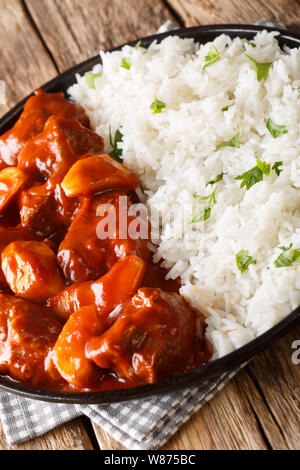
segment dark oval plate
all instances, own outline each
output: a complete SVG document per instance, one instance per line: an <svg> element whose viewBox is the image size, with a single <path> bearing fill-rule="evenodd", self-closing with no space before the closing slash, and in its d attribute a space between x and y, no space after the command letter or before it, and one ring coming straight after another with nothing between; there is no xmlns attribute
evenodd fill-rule
<svg viewBox="0 0 300 470"><path fill-rule="evenodd" d="M12 381L4 377L0 377L0 389L29 398L52 402L79 404L106 404L135 399L141 399L146 397L168 392L179 388L193 385L202 386L207 385L208 381L221 376L225 373L238 367L269 346L289 331L300 322L300 306L284 319L268 331L237 350L225 356L199 368L181 375L152 384L133 388L119 390L74 394L53 392L28 388ZM148 37L142 39L142 45L147 48L153 40L160 41L169 35L177 35L183 38L192 38L201 43L213 40L217 36L224 33L233 38L238 36L249 40L258 32L264 30L272 31L275 29L251 25L213 25L181 29ZM63 73L46 84L42 88L49 92L67 91L68 87L75 83L75 73L83 74L88 71L101 60L98 55ZM0 120L0 135L13 126L22 111L24 104L29 97L26 97ZM281 47L285 45L292 47L300 47L300 35L284 30L276 29L280 34L277 38ZM128 45L134 45L138 41L132 41ZM119 50L121 46L111 50Z"/></svg>

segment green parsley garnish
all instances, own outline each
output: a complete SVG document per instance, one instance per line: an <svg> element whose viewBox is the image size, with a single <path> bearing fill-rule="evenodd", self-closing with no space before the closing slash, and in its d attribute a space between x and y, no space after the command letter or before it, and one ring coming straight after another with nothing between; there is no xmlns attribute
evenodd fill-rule
<svg viewBox="0 0 300 470"><path fill-rule="evenodd" d="M257 160L257 167L260 169L263 174L268 175L270 174L270 170L271 170L270 164L266 163L267 162L261 161L258 157Z"/></svg>
<svg viewBox="0 0 300 470"><path fill-rule="evenodd" d="M208 53L205 57L205 63L202 69L202 73L204 72L205 68L217 61L219 59L223 57L219 52L213 44L210 49Z"/></svg>
<svg viewBox="0 0 300 470"><path fill-rule="evenodd" d="M274 262L275 267L277 268L290 266L294 264L300 264L300 249L292 249L292 242L289 247L279 247L282 251L282 252L277 258Z"/></svg>
<svg viewBox="0 0 300 470"><path fill-rule="evenodd" d="M228 141L224 141L219 144L216 148L219 149L219 148L229 146L229 147L240 148L240 144L239 139L240 135L240 131L238 130L237 134L231 139Z"/></svg>
<svg viewBox="0 0 300 470"><path fill-rule="evenodd" d="M216 203L216 199L215 195L217 190L217 186L212 193L210 195L206 196L200 196L196 194L192 196L199 201L203 201L207 200L210 206L214 205Z"/></svg>
<svg viewBox="0 0 300 470"><path fill-rule="evenodd" d="M134 46L136 50L139 49L140 46L142 42L140 39L135 45L136 46Z"/></svg>
<svg viewBox="0 0 300 470"><path fill-rule="evenodd" d="M233 106L234 103L232 103L226 106L221 109L222 112L228 111L228 109L232 106Z"/></svg>
<svg viewBox="0 0 300 470"><path fill-rule="evenodd" d="M250 41L246 39L247 40L243 41L253 48L257 47L256 46L256 44L255 43Z"/></svg>
<svg viewBox="0 0 300 470"><path fill-rule="evenodd" d="M111 131L111 127L109 125L109 135L110 145L111 145L113 149L109 154L110 156L120 163L122 163L123 159L121 158L123 150L119 148L118 147L118 143L123 141L123 135L120 130L120 128L116 130L115 135L113 140Z"/></svg>
<svg viewBox="0 0 300 470"><path fill-rule="evenodd" d="M264 162L257 158L257 165L244 173L234 178L237 180L242 180L242 182L240 186L242 189L245 185L248 191L253 185L263 180L263 175L269 175L270 173L270 164Z"/></svg>
<svg viewBox="0 0 300 470"><path fill-rule="evenodd" d="M261 161L257 156L257 165L244 173L234 178L237 180L242 180L240 187L246 186L247 190L248 190L254 185L259 182L263 180L263 175L270 175L271 169L271 164ZM278 167L282 165L282 162L276 162L272 168L276 173L278 177L283 170L280 170Z"/></svg>
<svg viewBox="0 0 300 470"><path fill-rule="evenodd" d="M240 250L236 255L236 263L238 268L242 273L246 271L248 268L250 264L256 264L256 260L251 256L249 255L249 251L247 250Z"/></svg>
<svg viewBox="0 0 300 470"><path fill-rule="evenodd" d="M212 185L218 182L224 178L222 177L228 173L221 172L221 173L216 176L214 180L209 181L206 185L206 188L208 185Z"/></svg>
<svg viewBox="0 0 300 470"><path fill-rule="evenodd" d="M236 177L234 178L237 180L242 180L242 182L240 186L242 189L245 185L248 191L253 185L263 180L263 173L258 166L256 166L251 169Z"/></svg>
<svg viewBox="0 0 300 470"><path fill-rule="evenodd" d="M260 81L267 78L269 73L269 70L272 64L272 62L264 63L260 63L258 62L253 58L247 54L245 54L247 58L253 62L256 68L257 76L257 80Z"/></svg>
<svg viewBox="0 0 300 470"><path fill-rule="evenodd" d="M194 223L196 223L207 220L210 217L211 213L211 207L206 207L205 209L193 215L189 222L188 222L189 224Z"/></svg>
<svg viewBox="0 0 300 470"><path fill-rule="evenodd" d="M288 132L285 125L278 125L274 123L271 119L268 119L266 126L269 131L274 138L276 138L280 137Z"/></svg>
<svg viewBox="0 0 300 470"><path fill-rule="evenodd" d="M280 173L284 170L278 168L283 165L283 162L281 161L277 162L274 162L276 163L272 166L272 170L274 170L279 177Z"/></svg>
<svg viewBox="0 0 300 470"><path fill-rule="evenodd" d="M87 72L85 75L86 82L89 88L92 89L96 89L95 83L95 79L101 77L102 75L102 73L97 73Z"/></svg>
<svg viewBox="0 0 300 470"><path fill-rule="evenodd" d="M194 199L197 199L197 202L193 210L193 215L191 219L190 219L188 223L191 224L191 223L195 223L207 220L209 218L211 214L211 210L213 206L217 202L216 199L215 194L216 196L217 186L210 195L206 196L193 195ZM208 206L199 212L195 213L195 209L197 205L197 204L202 201L208 201Z"/></svg>
<svg viewBox="0 0 300 470"><path fill-rule="evenodd" d="M129 58L123 58L121 62L121 67L127 70L130 70L131 66L131 59Z"/></svg>
<svg viewBox="0 0 300 470"><path fill-rule="evenodd" d="M157 99L156 95L155 97L155 100L151 103L150 108L151 109L153 114L157 114L162 112L162 109L166 108L166 104L163 102Z"/></svg>

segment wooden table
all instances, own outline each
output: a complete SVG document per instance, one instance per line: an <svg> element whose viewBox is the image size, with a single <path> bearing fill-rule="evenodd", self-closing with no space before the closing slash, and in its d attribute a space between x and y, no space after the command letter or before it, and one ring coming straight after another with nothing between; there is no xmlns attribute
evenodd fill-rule
<svg viewBox="0 0 300 470"><path fill-rule="evenodd" d="M1 57L0 80L5 80L7 85L7 104L0 106L0 115L4 114L11 106L37 87L71 66L94 55L102 48L109 48L136 38L152 34L168 19L182 26L219 23L253 23L262 18L279 19L294 31L300 28L300 3L295 0L254 0L247 2L239 0L0 0L0 39ZM165 449L300 449L300 435L299 404L300 398L300 365L292 365L292 341L300 338L300 326L274 346L259 356L188 422L165 447ZM85 418L80 418L16 449L106 449L113 450L123 448L107 434ZM8 449L0 424L0 449Z"/></svg>

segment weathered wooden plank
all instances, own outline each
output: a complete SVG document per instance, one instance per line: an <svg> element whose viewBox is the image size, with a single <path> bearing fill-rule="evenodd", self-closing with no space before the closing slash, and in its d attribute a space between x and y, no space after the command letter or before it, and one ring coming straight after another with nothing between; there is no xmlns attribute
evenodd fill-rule
<svg viewBox="0 0 300 470"><path fill-rule="evenodd" d="M94 423L93 424L94 431L98 441L99 445L102 450L126 450L124 446L122 446L119 442L112 438L109 434L102 430L99 426Z"/></svg>
<svg viewBox="0 0 300 470"><path fill-rule="evenodd" d="M59 427L54 432L50 432L39 438L37 438L27 443L12 447L9 447L4 436L0 420L0 451L3 450L93 450L93 446L89 437L85 429L85 426L80 418Z"/></svg>
<svg viewBox="0 0 300 470"><path fill-rule="evenodd" d="M168 443L162 448L165 450L194 450L233 449L237 450L245 449L250 450L263 449L267 449L267 446L260 431L258 423L250 405L243 392L241 393L234 379L218 394L186 423ZM111 450L124 449L121 445L98 427L94 426L95 432L102 449ZM244 370L239 374L241 381L249 381L248 375ZM256 387L251 383L252 389Z"/></svg>
<svg viewBox="0 0 300 470"><path fill-rule="evenodd" d="M256 416L257 422L262 430L269 445L272 449L283 450L287 450L288 447L280 429L269 410L269 409L262 396L256 387L249 373L240 374L235 378L239 393L243 396L243 400L248 401ZM264 374L268 374L267 369Z"/></svg>
<svg viewBox="0 0 300 470"><path fill-rule="evenodd" d="M14 104L29 93L34 89L56 75L56 68L31 23L24 10L21 0L0 0L0 34L1 56L0 79L6 82L7 100L6 104L0 106L0 115L7 111Z"/></svg>
<svg viewBox="0 0 300 470"><path fill-rule="evenodd" d="M63 0L24 0L40 32L57 63L60 70L64 70L98 53L100 49L109 48L137 38L155 33L159 26L168 19L176 21L162 0L152 0L146 2L142 0L97 0Z"/></svg>
<svg viewBox="0 0 300 470"><path fill-rule="evenodd" d="M204 450L263 450L268 448L261 433L255 416L243 393L241 394L237 386L235 378L230 383L196 414L179 431L163 448L167 450L191 450L195 449ZM241 381L247 380L247 373L243 370L239 375Z"/></svg>
<svg viewBox="0 0 300 470"><path fill-rule="evenodd" d="M300 340L300 326L295 330L255 359L255 361L248 367L251 373L269 412L272 416L274 421L279 429L286 446L290 449L300 450L300 365L293 364L292 359L292 355L294 351L291 344L296 340ZM281 443L272 441L274 430L272 426L268 431L268 423L261 415L260 420L266 434L272 444L273 448L281 448ZM253 406L255 406L255 400L252 400Z"/></svg>
<svg viewBox="0 0 300 470"><path fill-rule="evenodd" d="M295 30L299 30L300 26L300 2L293 0L276 0L278 1L262 0L246 1L240 0L167 0L167 2L174 10L186 26L191 26L209 24L234 23L254 23L263 18L274 19L278 19L291 29Z"/></svg>

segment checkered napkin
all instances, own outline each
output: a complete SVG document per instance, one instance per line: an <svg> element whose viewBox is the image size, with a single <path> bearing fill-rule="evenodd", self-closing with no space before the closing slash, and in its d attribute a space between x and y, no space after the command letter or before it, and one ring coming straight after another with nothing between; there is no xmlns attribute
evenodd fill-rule
<svg viewBox="0 0 300 470"><path fill-rule="evenodd" d="M81 415L85 415L98 425L126 448L132 450L151 450L159 448L169 440L185 422L218 392L244 366L240 366L237 370L222 374L218 379L208 380L199 385L152 398L108 405L88 405L84 406L61 404L52 404L19 397L6 392L0 392L0 415L5 435L10 446L22 443L44 434L50 430Z"/></svg>
<svg viewBox="0 0 300 470"><path fill-rule="evenodd" d="M10 446L22 443L44 434L52 429L81 415L85 415L98 425L126 448L132 450L149 450L160 448L173 436L184 423L219 391L223 388L226 384L244 365L232 371L227 372L217 378L203 382L199 385L177 391L172 393L143 400L137 400L118 404L85 406L61 404L51 404L19 397L6 392L0 392L0 416L7 441ZM284 27L279 21L272 22L268 20L261 20L258 24L263 26ZM176 29L175 25L168 21L157 31L160 33Z"/></svg>

